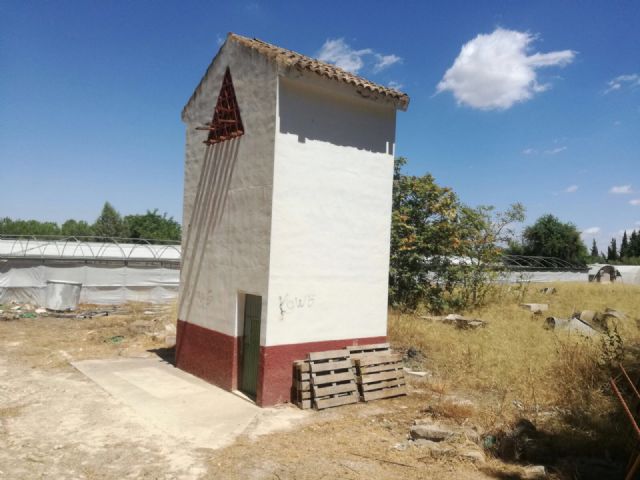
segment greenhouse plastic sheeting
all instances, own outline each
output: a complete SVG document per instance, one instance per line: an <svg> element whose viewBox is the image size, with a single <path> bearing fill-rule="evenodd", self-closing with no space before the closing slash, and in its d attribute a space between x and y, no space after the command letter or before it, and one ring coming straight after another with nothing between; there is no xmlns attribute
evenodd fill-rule
<svg viewBox="0 0 640 480"><path fill-rule="evenodd" d="M179 283L179 269L144 266L114 266L82 263L46 264L36 260L7 260L0 263L0 303L7 303L11 301L30 303L41 306L46 304L47 281L57 281L81 283L80 303L107 304L119 304L131 301L165 303L177 298Z"/></svg>
<svg viewBox="0 0 640 480"><path fill-rule="evenodd" d="M617 281L627 284L631 284L640 285L640 266L622 265L615 265L614 267L620 272L620 276Z"/></svg>
<svg viewBox="0 0 640 480"><path fill-rule="evenodd" d="M521 283L525 282L540 283L565 282L588 282L588 274L585 272L559 271L539 271L537 272L510 272L501 277L500 281L504 283Z"/></svg>

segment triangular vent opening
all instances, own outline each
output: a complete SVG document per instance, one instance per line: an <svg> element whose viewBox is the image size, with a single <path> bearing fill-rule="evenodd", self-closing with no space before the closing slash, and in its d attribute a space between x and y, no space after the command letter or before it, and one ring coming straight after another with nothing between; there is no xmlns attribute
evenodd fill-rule
<svg viewBox="0 0 640 480"><path fill-rule="evenodd" d="M229 68L227 67L217 101L212 120L204 129L209 130L209 134L207 139L204 143L211 145L227 140L238 137L244 134L244 129L241 118L240 112L235 93Z"/></svg>

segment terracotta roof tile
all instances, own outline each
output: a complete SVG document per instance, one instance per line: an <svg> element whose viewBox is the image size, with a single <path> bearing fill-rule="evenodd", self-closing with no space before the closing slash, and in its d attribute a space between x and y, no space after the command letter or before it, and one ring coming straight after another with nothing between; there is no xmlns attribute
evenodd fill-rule
<svg viewBox="0 0 640 480"><path fill-rule="evenodd" d="M227 39L237 42L262 54L284 66L310 71L327 78L336 80L391 98L399 109L406 110L409 103L409 98L407 94L391 88L377 84L333 65L318 60L268 43L257 39L253 39L230 33Z"/></svg>

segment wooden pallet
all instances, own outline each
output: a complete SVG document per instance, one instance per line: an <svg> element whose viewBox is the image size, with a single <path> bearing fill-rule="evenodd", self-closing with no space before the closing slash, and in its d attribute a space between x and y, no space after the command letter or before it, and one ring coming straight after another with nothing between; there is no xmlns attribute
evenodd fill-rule
<svg viewBox="0 0 640 480"><path fill-rule="evenodd" d="M346 347L351 355L352 360L357 359L364 355L375 353L390 353L390 347L389 343L382 343L378 344L360 345L348 346Z"/></svg>
<svg viewBox="0 0 640 480"><path fill-rule="evenodd" d="M299 360L294 362L293 367L293 383L292 396L295 404L302 409L307 409L311 408L311 395L312 397L310 377L311 378L309 361Z"/></svg>
<svg viewBox="0 0 640 480"><path fill-rule="evenodd" d="M311 383L312 402L316 410L358 402L359 396L350 354L347 349L330 351L310 353L309 360Z"/></svg>
<svg viewBox="0 0 640 480"><path fill-rule="evenodd" d="M398 396L407 394L406 385L401 355L388 353L372 353L363 355L354 360L356 368L358 386L362 400L367 401Z"/></svg>

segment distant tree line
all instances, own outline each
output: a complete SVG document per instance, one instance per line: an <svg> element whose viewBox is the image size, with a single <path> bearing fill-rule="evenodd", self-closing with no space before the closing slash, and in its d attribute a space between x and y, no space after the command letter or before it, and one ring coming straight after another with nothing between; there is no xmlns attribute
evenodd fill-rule
<svg viewBox="0 0 640 480"><path fill-rule="evenodd" d="M555 257L576 264L584 264L591 261L587 249L582 240L580 233L574 224L567 222L563 222L551 214L546 214L537 219L535 223L524 229L521 240L511 242L506 253L519 255Z"/></svg>
<svg viewBox="0 0 640 480"><path fill-rule="evenodd" d="M629 236L625 230L622 238L620 247L618 248L616 238L612 238L606 253L599 250L595 238L592 242L591 249L587 250L575 225L561 221L553 215L548 214L542 216L532 225L525 228L523 232L521 241L511 243L506 253L534 256L545 256L559 258L577 264L598 263L602 262L620 264L640 264L640 231L633 231Z"/></svg>
<svg viewBox="0 0 640 480"><path fill-rule="evenodd" d="M603 251L600 254L602 261L615 264L629 264L640 265L640 231L633 230L630 236L625 230L621 242L620 247L618 248L616 238L612 238L607 250L606 256ZM598 249L594 239L592 247L592 253Z"/></svg>
<svg viewBox="0 0 640 480"><path fill-rule="evenodd" d="M179 223L165 213L161 215L157 209L149 210L145 213L122 216L110 203L106 201L101 212L93 224L80 220L68 219L60 225L55 222L43 222L35 220L15 220L8 217L0 218L0 235L62 236L87 237L91 239L98 239L107 237L131 239L135 242L140 242L144 239L154 241L166 240L175 241L181 241L181 227Z"/></svg>

